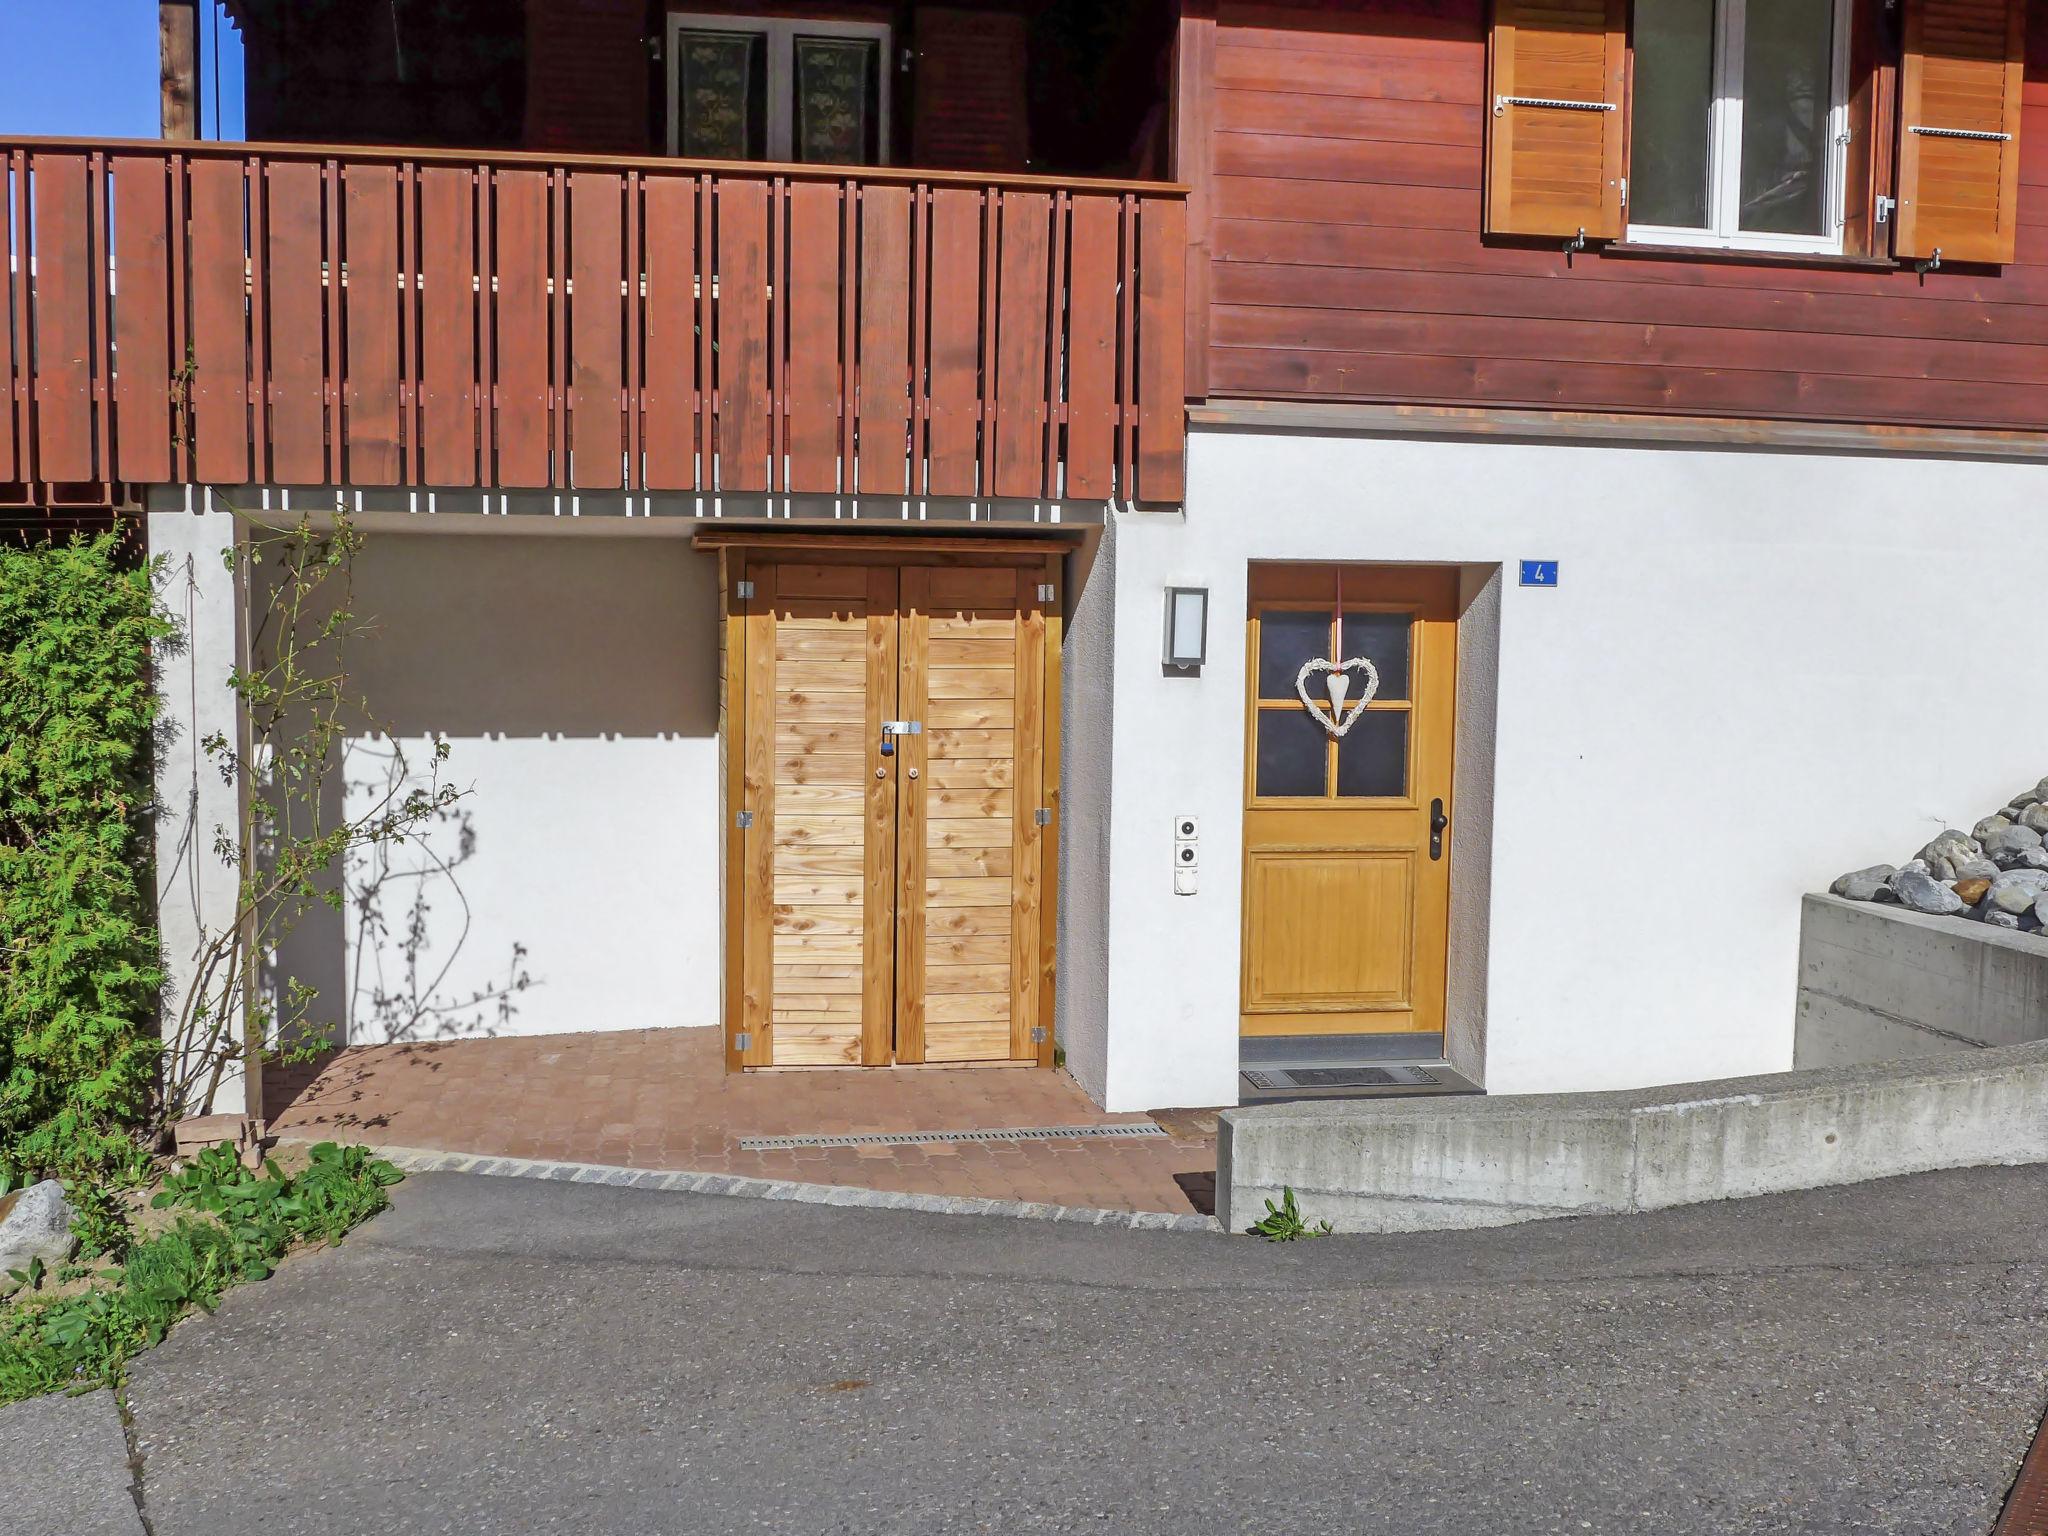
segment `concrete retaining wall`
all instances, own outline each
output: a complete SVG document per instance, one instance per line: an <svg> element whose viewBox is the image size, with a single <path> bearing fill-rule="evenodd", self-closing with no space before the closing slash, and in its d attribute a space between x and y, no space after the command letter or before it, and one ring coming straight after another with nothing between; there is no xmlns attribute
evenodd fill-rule
<svg viewBox="0 0 2048 1536"><path fill-rule="evenodd" d="M1242 1231L1290 1186L1309 1220L1330 1219L1340 1231L1386 1232L1491 1226L1556 1216L1623 1213L1955 1167L2048 1162L2048 1041L1880 1065L1812 1070L1658 1089L1607 1093L1306 1103L1231 1110L1221 1116L1217 1177L1218 1216L1226 1231Z"/></svg>
<svg viewBox="0 0 2048 1536"><path fill-rule="evenodd" d="M1842 1066L2014 1044L2048 1038L2048 938L1826 895L1809 895L1803 904L1794 1066L1800 1068Z"/></svg>

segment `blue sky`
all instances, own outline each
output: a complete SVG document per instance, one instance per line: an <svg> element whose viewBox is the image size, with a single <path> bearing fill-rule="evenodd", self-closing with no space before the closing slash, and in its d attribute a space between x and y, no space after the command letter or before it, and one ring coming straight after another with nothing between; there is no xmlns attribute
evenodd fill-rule
<svg viewBox="0 0 2048 1536"><path fill-rule="evenodd" d="M0 134L155 138L160 133L157 0L0 0ZM201 5L203 137L237 139L243 135L240 38L211 1ZM218 115L215 106L215 38L220 54Z"/></svg>

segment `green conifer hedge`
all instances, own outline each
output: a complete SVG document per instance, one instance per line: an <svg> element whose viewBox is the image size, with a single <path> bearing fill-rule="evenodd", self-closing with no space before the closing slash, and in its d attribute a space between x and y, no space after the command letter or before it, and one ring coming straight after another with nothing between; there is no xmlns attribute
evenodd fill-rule
<svg viewBox="0 0 2048 1536"><path fill-rule="evenodd" d="M123 559L114 535L0 548L0 1176L79 1171L129 1155L128 1131L147 1113L158 1057L154 1017L162 976L154 916L150 835L152 734L158 713L149 664L151 645L175 632L154 601L149 571Z"/></svg>

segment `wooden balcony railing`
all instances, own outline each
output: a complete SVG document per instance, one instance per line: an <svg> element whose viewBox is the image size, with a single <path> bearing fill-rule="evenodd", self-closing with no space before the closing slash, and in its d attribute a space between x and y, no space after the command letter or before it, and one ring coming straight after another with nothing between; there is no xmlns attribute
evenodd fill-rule
<svg viewBox="0 0 2048 1536"><path fill-rule="evenodd" d="M1184 496L1184 200L1179 187L921 172L386 149L26 139L0 142L8 324L0 327L0 481L13 501L80 501L148 482L1172 501Z"/></svg>

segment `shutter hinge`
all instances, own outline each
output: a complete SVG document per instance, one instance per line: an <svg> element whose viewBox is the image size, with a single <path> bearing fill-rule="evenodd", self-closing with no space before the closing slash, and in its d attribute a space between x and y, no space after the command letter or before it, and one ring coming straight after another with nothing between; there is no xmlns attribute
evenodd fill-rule
<svg viewBox="0 0 2048 1536"><path fill-rule="evenodd" d="M1052 813L1050 807L1038 807L1035 813L1035 821L1038 826L1050 826L1052 818Z"/></svg>
<svg viewBox="0 0 2048 1536"><path fill-rule="evenodd" d="M1885 224L1889 222L1897 207L1897 200L1889 196L1879 196L1875 203L1875 215L1877 224Z"/></svg>
<svg viewBox="0 0 2048 1536"><path fill-rule="evenodd" d="M1494 99L1493 114L1500 117L1510 105L1573 111L1610 112L1618 110L1614 102L1496 94Z"/></svg>
<svg viewBox="0 0 2048 1536"><path fill-rule="evenodd" d="M1048 1037L1046 1027L1042 1026L1033 1026L1031 1033L1031 1039L1034 1044L1045 1042Z"/></svg>
<svg viewBox="0 0 2048 1536"><path fill-rule="evenodd" d="M750 1032L737 1032L733 1037L733 1046L736 1051L744 1052L751 1047L751 1037Z"/></svg>
<svg viewBox="0 0 2048 1536"><path fill-rule="evenodd" d="M735 823L736 827L743 830L751 829L754 824L754 815L752 811L743 810L737 813Z"/></svg>
<svg viewBox="0 0 2048 1536"><path fill-rule="evenodd" d="M1629 192L1628 180L1625 176L1619 179L1620 205L1624 209L1628 206Z"/></svg>
<svg viewBox="0 0 2048 1536"><path fill-rule="evenodd" d="M736 599L741 600L753 599L755 592L755 583L750 580L740 580L734 583L733 592Z"/></svg>
<svg viewBox="0 0 2048 1536"><path fill-rule="evenodd" d="M1921 125L1909 125L1907 131L1916 135L1964 140L1995 142L2011 142L2013 135L2007 132L1971 129L1962 129Z"/></svg>
<svg viewBox="0 0 2048 1536"><path fill-rule="evenodd" d="M1040 583L1037 588L1037 599L1042 602L1049 602L1054 600L1055 594L1055 587L1049 583Z"/></svg>

